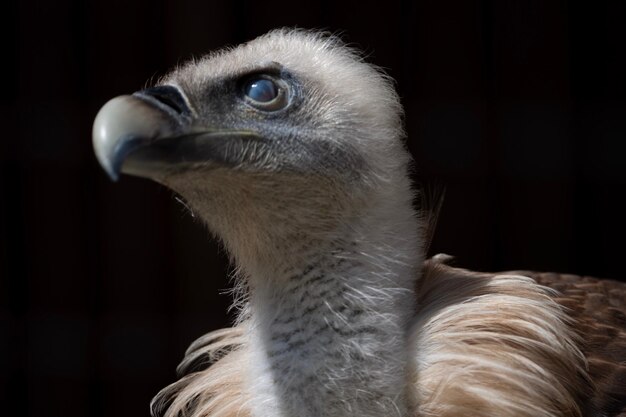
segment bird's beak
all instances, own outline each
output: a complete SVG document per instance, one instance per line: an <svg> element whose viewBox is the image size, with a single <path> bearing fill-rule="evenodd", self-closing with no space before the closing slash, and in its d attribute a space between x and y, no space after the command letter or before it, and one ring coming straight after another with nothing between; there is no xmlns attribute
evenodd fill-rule
<svg viewBox="0 0 626 417"><path fill-rule="evenodd" d="M162 175L208 161L225 162L225 156L233 152L232 145L238 141L231 139L258 139L252 132L214 129L195 126L192 113L183 95L178 88L171 86L160 86L141 91L130 95L116 97L105 104L96 116L93 128L93 144L97 160L113 181L117 180L122 173L153 179L157 179Z"/></svg>

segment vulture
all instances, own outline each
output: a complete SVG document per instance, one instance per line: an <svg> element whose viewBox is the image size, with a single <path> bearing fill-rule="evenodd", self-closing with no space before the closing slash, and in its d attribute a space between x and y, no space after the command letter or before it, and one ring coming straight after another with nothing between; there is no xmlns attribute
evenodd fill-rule
<svg viewBox="0 0 626 417"><path fill-rule="evenodd" d="M402 108L391 78L333 35L304 30L278 29L240 46L224 49L182 65L148 89L111 99L97 114L93 129L93 143L98 162L113 180L123 173L155 180L177 193L222 243L235 265L238 319L232 328L211 332L192 343L179 367L180 379L162 390L150 404L153 416L224 417L449 417L456 416L491 417L626 417L626 284L574 275L525 271L482 273L451 266L447 255L424 257L434 211L414 207L416 191L410 180L411 158L403 142Z"/></svg>

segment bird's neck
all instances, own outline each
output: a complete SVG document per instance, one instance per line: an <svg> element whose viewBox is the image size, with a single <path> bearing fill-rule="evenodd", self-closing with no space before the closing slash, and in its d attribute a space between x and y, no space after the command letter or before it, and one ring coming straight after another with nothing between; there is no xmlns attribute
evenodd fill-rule
<svg viewBox="0 0 626 417"><path fill-rule="evenodd" d="M301 248L302 254L290 253L285 257L293 262L277 262L278 268L260 268L252 280L249 308L252 331L250 344L254 347L250 382L255 398L252 405L255 416L396 416L408 415L410 407L406 393L410 376L410 362L407 351L407 328L415 310L414 287L421 261L419 231L412 208L409 201L403 211L395 207L393 216L387 216L385 209L377 208L378 215L361 218L358 225L348 225L329 242L292 242L288 248Z"/></svg>

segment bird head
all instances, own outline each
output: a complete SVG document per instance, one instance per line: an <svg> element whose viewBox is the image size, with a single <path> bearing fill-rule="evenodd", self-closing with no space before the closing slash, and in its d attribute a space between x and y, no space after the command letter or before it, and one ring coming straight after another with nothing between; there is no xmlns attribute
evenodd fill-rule
<svg viewBox="0 0 626 417"><path fill-rule="evenodd" d="M122 173L153 179L181 194L214 232L224 239L234 255L249 256L251 251L259 255L259 247L293 241L294 235L306 235L308 241L332 240L338 228L361 216L370 207L397 194L412 199L407 174L408 154L402 143L401 107L391 80L377 68L364 62L359 54L332 36L300 30L276 30L240 46L216 52L178 67L154 86L130 95L114 98L101 109L94 122L93 137L95 152L101 165L114 180Z"/></svg>

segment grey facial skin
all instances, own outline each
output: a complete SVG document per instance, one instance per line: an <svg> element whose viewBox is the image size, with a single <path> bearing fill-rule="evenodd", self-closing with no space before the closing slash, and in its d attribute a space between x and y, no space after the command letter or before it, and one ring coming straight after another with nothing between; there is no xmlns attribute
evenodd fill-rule
<svg viewBox="0 0 626 417"><path fill-rule="evenodd" d="M305 99L307 95L302 82L274 61L248 73L238 74L209 82L200 88L193 86L161 85L110 100L97 115L93 129L93 144L98 160L111 179L117 180L122 173L158 180L171 174L184 171L208 169L217 165L262 172L287 171L339 176L351 181L356 173L366 172L364 160L349 143L339 143L333 139L334 132L315 123L315 115L310 112ZM280 86L282 95L272 107L262 103L252 103L242 92L242 84L252 77L272 77ZM348 129L352 127L345 125L336 128Z"/></svg>

